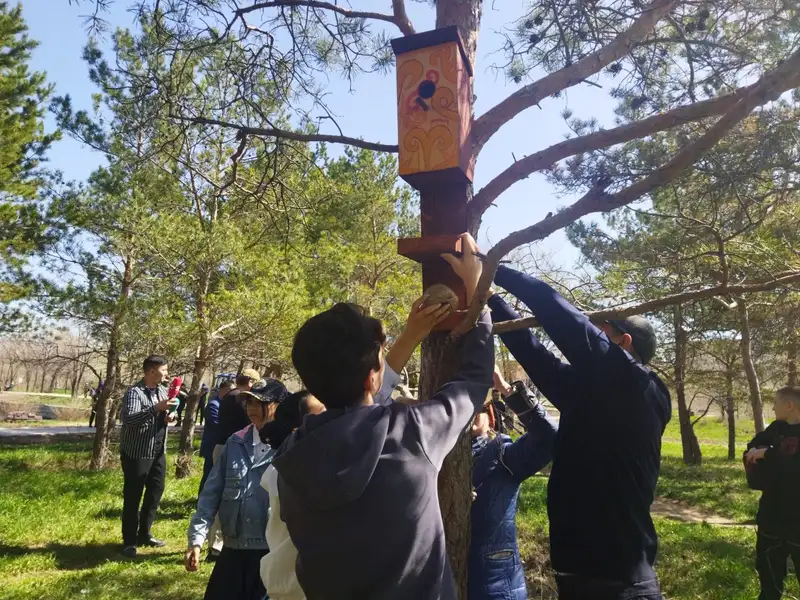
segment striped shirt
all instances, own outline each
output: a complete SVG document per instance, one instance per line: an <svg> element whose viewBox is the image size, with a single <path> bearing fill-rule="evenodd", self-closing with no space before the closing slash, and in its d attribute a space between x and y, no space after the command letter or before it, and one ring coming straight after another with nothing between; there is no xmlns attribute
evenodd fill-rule
<svg viewBox="0 0 800 600"><path fill-rule="evenodd" d="M136 459L152 459L166 450L166 430L163 436L163 448L157 448L156 439L158 430L165 426L163 413L156 412L155 405L160 401L168 398L168 390L163 386L159 385L153 390L146 387L142 380L135 385L129 388L125 395L121 412L120 451L128 457Z"/></svg>

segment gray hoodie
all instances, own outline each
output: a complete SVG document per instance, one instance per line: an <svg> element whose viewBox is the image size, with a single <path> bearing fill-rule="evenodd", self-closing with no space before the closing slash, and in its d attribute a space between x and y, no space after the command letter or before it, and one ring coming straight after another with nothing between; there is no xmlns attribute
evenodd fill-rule
<svg viewBox="0 0 800 600"><path fill-rule="evenodd" d="M444 529L438 501L437 478L444 459L483 402L492 383L494 351L490 320L485 313L476 328L462 338L462 361L457 375L427 402L412 406L396 403L335 410L307 417L302 427L291 436L273 463L278 472L281 515L299 552L296 568L298 579L309 600L396 600L456 599L455 585L445 549Z"/></svg>

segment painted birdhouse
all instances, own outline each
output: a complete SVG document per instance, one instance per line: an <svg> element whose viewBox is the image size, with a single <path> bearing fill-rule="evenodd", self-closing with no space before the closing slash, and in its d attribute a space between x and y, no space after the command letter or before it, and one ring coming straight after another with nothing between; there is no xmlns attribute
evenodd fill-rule
<svg viewBox="0 0 800 600"><path fill-rule="evenodd" d="M393 40L392 45L396 55L397 71L399 175L420 192L421 237L398 240L398 253L421 263L425 290L435 283L451 287L458 299L458 310L436 328L450 330L463 318L467 300L464 284L440 255L461 251L459 235L467 230L467 205L474 168L471 145L472 99L472 70L456 27L448 27Z"/></svg>
<svg viewBox="0 0 800 600"><path fill-rule="evenodd" d="M397 73L399 169L400 176L417 189L423 189L428 182L437 183L472 181L474 162L472 157L470 137L471 127L472 69L463 47L457 28L452 26L392 40L392 46L396 55Z"/></svg>

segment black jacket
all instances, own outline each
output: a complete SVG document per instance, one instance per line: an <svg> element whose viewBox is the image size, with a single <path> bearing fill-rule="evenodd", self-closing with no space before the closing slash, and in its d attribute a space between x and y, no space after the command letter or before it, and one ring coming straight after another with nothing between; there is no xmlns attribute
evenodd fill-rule
<svg viewBox="0 0 800 600"><path fill-rule="evenodd" d="M570 364L563 362L543 346L530 330L518 330L500 336L535 385L560 412L559 430L556 439L547 500L550 525L551 563L557 572L621 582L629 584L651 580L656 577L653 567L657 549L657 537L650 513L660 469L661 437L672 412L669 392L657 375L638 363L546 283L501 266L494 281L524 302ZM498 296L489 299L493 314L507 314L509 310Z"/></svg>
<svg viewBox="0 0 800 600"><path fill-rule="evenodd" d="M752 488L762 490L757 519L759 529L770 535L782 537L800 542L800 424L791 425L784 421L775 421L762 432L756 435L748 445L748 449L764 447L768 448L764 458L748 468L748 482Z"/></svg>

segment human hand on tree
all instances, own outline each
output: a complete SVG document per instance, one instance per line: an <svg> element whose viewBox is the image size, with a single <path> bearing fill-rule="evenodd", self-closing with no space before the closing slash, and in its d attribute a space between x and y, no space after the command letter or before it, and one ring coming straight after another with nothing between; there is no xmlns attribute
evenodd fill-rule
<svg viewBox="0 0 800 600"><path fill-rule="evenodd" d="M386 357L386 362L396 373L400 373L407 363L417 346L426 338L433 328L450 314L450 308L448 304L434 304L426 306L427 297L423 296L413 303L405 328L395 341Z"/></svg>
<svg viewBox="0 0 800 600"><path fill-rule="evenodd" d="M498 366L496 364L495 367L493 377L493 388L498 391L503 395L506 396L510 394L514 391L512 387L504 378Z"/></svg>
<svg viewBox="0 0 800 600"><path fill-rule="evenodd" d="M456 256L452 254L442 254L442 258L450 264L457 275L463 280L466 290L468 304L471 304L473 298L480 278L482 273L482 262L478 255L479 249L475 240L470 233L465 233L460 236L461 242L461 256Z"/></svg>

